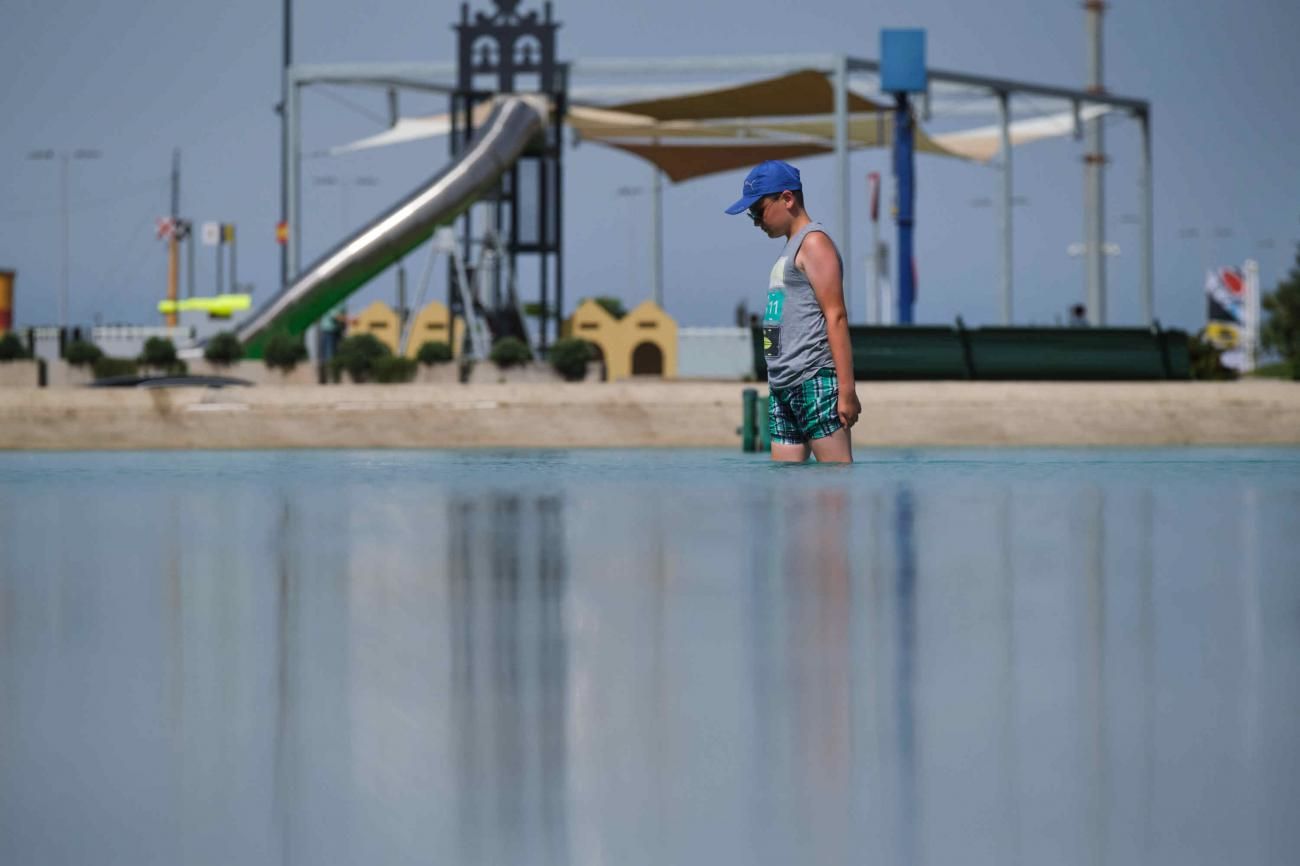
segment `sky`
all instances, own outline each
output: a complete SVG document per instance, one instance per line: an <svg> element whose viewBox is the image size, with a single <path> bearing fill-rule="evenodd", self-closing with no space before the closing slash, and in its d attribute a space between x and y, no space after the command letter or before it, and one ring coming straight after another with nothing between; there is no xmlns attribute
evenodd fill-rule
<svg viewBox="0 0 1300 866"><path fill-rule="evenodd" d="M156 304L166 293L166 256L153 222L169 211L172 150L182 150L181 213L196 222L225 221L238 226L238 280L252 284L257 305L278 290L279 251L273 232L279 213L281 4L270 0L228 0L222 4L150 0L6 0L0 44L0 269L16 270L16 325L56 323L63 251L59 162L30 160L32 151L98 150L98 158L68 162L69 321L159 324ZM1153 119L1156 317L1165 325L1194 329L1204 323L1203 269L1256 258L1267 290L1294 264L1300 231L1300 52L1300 5L1290 0L1211 0L1195 6L1173 0L1114 0L1105 18L1105 83L1112 93L1150 100ZM1077 0L888 0L791 4L768 0L712 4L671 0L642 4L554 0L563 59L842 52L875 59L881 27L924 27L929 63L935 68L1082 88L1086 77L1086 16ZM310 87L304 96L304 263L414 189L447 161L445 140L433 140L336 158L317 153L381 130L387 122L382 90ZM917 161L917 322L980 325L1000 322L998 212L980 202L998 195L999 173L989 166L922 156ZM684 325L731 325L738 302L760 310L771 264L781 249L744 219L721 212L739 195L743 170L669 186L664 196L664 306ZM615 295L631 306L650 296L650 166L629 156L586 143L565 154L566 306L585 296ZM1083 143L1066 138L1015 150L1015 193L1026 201L1015 209L1015 322L1052 325L1085 296L1083 261L1065 250L1083 237ZM387 0L295 0L294 52L296 62L452 61L458 4ZM1107 123L1107 237L1121 248L1108 262L1110 324L1139 323L1136 124L1118 117ZM808 210L838 232L833 157L801 159ZM852 255L860 262L868 237L866 173L890 171L887 151L855 152ZM355 311L374 298L394 302L396 277L384 273L348 303ZM215 251L195 245L198 293L214 290ZM445 111L445 98L404 94L403 114ZM848 295L851 320L861 321L866 270L858 263ZM413 299L428 256L419 250L406 260ZM527 300L535 290L529 264L520 285ZM425 298L441 297L441 267Z"/></svg>

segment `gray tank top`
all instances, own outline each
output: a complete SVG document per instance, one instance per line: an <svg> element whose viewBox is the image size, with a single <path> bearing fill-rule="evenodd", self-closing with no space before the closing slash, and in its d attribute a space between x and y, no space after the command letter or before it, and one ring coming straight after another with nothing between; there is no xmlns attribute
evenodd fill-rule
<svg viewBox="0 0 1300 866"><path fill-rule="evenodd" d="M803 227L789 239L782 253L771 270L767 302L762 325L764 350L770 386L788 388L810 379L820 368L834 367L826 331L825 319L808 279L795 265L795 260L803 241L810 232L819 231L829 235L821 224L812 222Z"/></svg>

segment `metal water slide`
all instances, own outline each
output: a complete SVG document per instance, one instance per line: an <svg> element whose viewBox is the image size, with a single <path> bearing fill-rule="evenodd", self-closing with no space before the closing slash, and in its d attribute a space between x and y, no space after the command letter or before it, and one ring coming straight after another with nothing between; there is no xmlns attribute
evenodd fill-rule
<svg viewBox="0 0 1300 866"><path fill-rule="evenodd" d="M501 175L519 158L533 138L545 129L548 108L544 98L516 95L499 97L493 110L460 156L406 198L309 265L291 283L240 325L236 332L248 358L261 358L266 340L276 331L300 335L356 290L431 237L438 227L449 224L496 184Z"/></svg>

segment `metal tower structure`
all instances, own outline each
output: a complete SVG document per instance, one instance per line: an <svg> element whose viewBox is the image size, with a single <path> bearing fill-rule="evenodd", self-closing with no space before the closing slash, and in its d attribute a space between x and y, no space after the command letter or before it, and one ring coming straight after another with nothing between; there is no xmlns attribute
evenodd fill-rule
<svg viewBox="0 0 1300 866"><path fill-rule="evenodd" d="M563 308L562 192L562 131L567 95L567 67L556 58L556 33L561 24L553 20L551 2L544 3L543 14L517 11L521 0L492 0L496 11L470 13L468 3L462 3L460 21L453 26L457 33L457 74L455 90L451 94L451 156L459 156L475 133L475 107L499 94L533 92L547 96L552 108L547 130L504 175L495 193L484 198L492 213L477 239L471 211L459 218L464 261L474 261L472 246L476 243L494 243L504 251L508 266L478 276L484 312L495 336L512 335L527 338L513 281L520 254L537 255L540 272L539 348L545 351L552 333L558 337ZM450 276L452 315L462 312L466 297L454 275Z"/></svg>

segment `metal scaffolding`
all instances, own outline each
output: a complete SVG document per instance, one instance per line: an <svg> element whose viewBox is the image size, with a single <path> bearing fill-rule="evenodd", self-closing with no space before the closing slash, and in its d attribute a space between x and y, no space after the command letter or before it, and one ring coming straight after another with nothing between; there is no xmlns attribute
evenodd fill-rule
<svg viewBox="0 0 1300 866"><path fill-rule="evenodd" d="M838 189L836 237L844 257L846 294L854 284L853 232L850 203L854 180L850 177L848 124L850 91L877 91L880 66L876 60L837 54L795 54L787 55L685 57L658 59L608 58L577 59L568 63L570 101L604 102L718 86L719 81L812 69L827 75L834 85L834 150L835 180ZM1073 114L1076 139L1084 135L1084 111L1099 106L1135 118L1139 128L1140 309L1147 324L1154 321L1151 132L1151 107L1146 100L1110 94L930 68L927 73L931 89L919 99L923 118L944 110L943 94L961 92L989 100L974 109L996 115L1002 130L1000 208L1000 298L1003 323L1012 324L1014 305L1012 201L1013 179L1009 132L1017 96L1057 104ZM287 117L285 195L289 228L285 282L300 269L301 232L300 181L301 143L301 89L318 83L412 89L450 94L455 88L456 64L440 63L298 64L287 67L286 104ZM1103 325L1106 302L1104 281L1088 313ZM1084 219L1087 226L1101 220L1099 199ZM672 82L685 76L695 76L694 80Z"/></svg>

